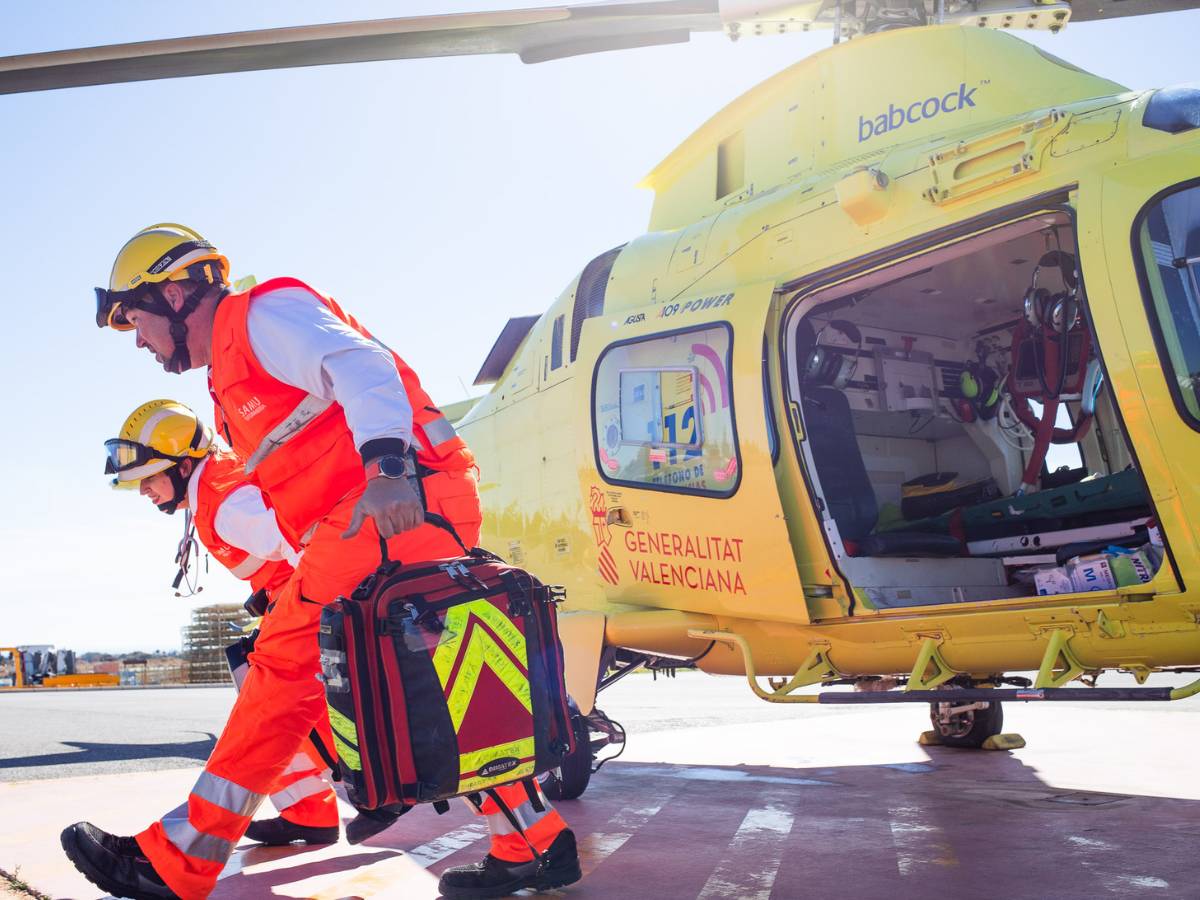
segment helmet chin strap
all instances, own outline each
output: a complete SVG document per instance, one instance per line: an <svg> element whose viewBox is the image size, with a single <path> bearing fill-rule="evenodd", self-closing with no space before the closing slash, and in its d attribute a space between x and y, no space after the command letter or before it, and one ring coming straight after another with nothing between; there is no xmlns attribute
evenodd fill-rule
<svg viewBox="0 0 1200 900"><path fill-rule="evenodd" d="M180 473L179 465L175 465L165 471L174 487L174 497L169 501L161 504L157 504L157 508L168 514L173 514L186 497L188 480Z"/></svg>
<svg viewBox="0 0 1200 900"><path fill-rule="evenodd" d="M167 300L157 284L148 285L149 301L143 301L142 308L149 312L167 318L170 323L170 334L174 344L174 351L165 366L168 371L178 374L191 368L190 353L187 346L188 328L186 320L197 307L210 285L200 282L196 287L184 300L179 309L175 309Z"/></svg>

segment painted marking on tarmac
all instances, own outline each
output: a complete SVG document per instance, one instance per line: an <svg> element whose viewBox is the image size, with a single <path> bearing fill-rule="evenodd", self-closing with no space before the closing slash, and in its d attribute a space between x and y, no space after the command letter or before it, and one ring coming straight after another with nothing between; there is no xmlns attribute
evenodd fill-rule
<svg viewBox="0 0 1200 900"><path fill-rule="evenodd" d="M897 763L893 764L884 764L884 768L900 771L912 774L926 774L934 772L936 768L934 765L926 763Z"/></svg>
<svg viewBox="0 0 1200 900"><path fill-rule="evenodd" d="M323 900L350 897L395 898L432 898L438 896L436 876L427 871L428 867L463 849L479 842L488 836L488 827L484 821L469 823L403 853L357 869L348 879L343 874L318 876L275 888L275 894L286 888L285 895Z"/></svg>
<svg viewBox="0 0 1200 900"><path fill-rule="evenodd" d="M923 811L918 807L896 807L889 809L889 823L899 874L904 877L921 873L922 868L929 865L948 866L958 866L958 861L953 849L947 841L938 839L946 837L944 831L938 826L925 821Z"/></svg>
<svg viewBox="0 0 1200 900"><path fill-rule="evenodd" d="M750 782L807 786L840 786L834 782L815 779L766 775L746 771L703 767L683 768L664 766L640 766L635 770L620 770L622 775L631 776L651 775L698 781L719 782Z"/></svg>
<svg viewBox="0 0 1200 900"><path fill-rule="evenodd" d="M1168 882L1160 878L1152 876L1144 876L1122 875L1116 877L1121 886L1126 886L1140 888L1169 888L1170 886Z"/></svg>
<svg viewBox="0 0 1200 900"><path fill-rule="evenodd" d="M468 847L488 836L489 830L486 822L478 821L462 826L409 851L408 855L422 866L427 867L442 860L461 849Z"/></svg>
<svg viewBox="0 0 1200 900"><path fill-rule="evenodd" d="M650 821L678 792L678 790L653 794L645 798L645 802L635 806L627 806L615 814L606 824L604 830L591 833L579 839L578 848L582 870L585 876L597 868L601 863L624 845L636 832Z"/></svg>
<svg viewBox="0 0 1200 900"><path fill-rule="evenodd" d="M792 813L773 805L749 810L729 844L725 854L699 893L697 900L711 900L715 898L737 898L741 900L768 900L781 864L787 839L791 832L794 820Z"/></svg>
<svg viewBox="0 0 1200 900"><path fill-rule="evenodd" d="M1078 835L1067 835L1066 839L1077 853L1082 867L1098 876L1106 891L1121 896L1129 896L1132 891L1155 891L1170 888L1169 882L1159 877L1146 874L1114 873L1111 869L1115 851L1119 849L1115 844L1100 839Z"/></svg>

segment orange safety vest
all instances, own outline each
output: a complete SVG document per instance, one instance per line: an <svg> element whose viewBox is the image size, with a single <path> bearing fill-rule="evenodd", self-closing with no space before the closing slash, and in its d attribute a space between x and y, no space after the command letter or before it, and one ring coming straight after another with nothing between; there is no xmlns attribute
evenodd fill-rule
<svg viewBox="0 0 1200 900"><path fill-rule="evenodd" d="M300 288L327 306L337 317L368 339L376 339L333 300L294 278L276 278L245 291L224 296L214 318L209 382L216 407L216 422L237 454L246 460L245 469L266 496L286 536L298 547L304 535L342 499L365 484L365 470L340 404L316 396L273 378L252 351L247 329L249 306L254 297L284 288ZM432 402L412 369L393 352L393 358L413 412L413 430L418 463L433 471L464 471L474 466L474 458L453 427Z"/></svg>
<svg viewBox="0 0 1200 900"><path fill-rule="evenodd" d="M250 483L241 463L233 454L217 451L209 456L200 473L193 519L198 537L211 554L237 578L249 582L254 591L265 589L271 594L285 583L292 573L292 567L286 560L270 561L255 556L224 541L216 532L215 521L220 506L232 492Z"/></svg>

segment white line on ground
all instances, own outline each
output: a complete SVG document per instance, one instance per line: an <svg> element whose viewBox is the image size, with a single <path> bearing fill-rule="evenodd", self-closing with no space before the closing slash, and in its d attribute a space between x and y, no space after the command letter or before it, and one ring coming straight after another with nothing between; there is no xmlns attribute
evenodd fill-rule
<svg viewBox="0 0 1200 900"><path fill-rule="evenodd" d="M591 872L629 840L636 832L653 818L675 795L678 791L670 791L646 796L640 805L624 807L607 822L604 830L586 835L579 840L579 853L582 869L585 876Z"/></svg>
<svg viewBox="0 0 1200 900"><path fill-rule="evenodd" d="M897 869L902 877L920 873L921 867L926 865L957 866L958 861L952 847L944 839L946 834L939 826L928 823L922 810L917 807L897 807L889 809L889 825L896 854Z"/></svg>
<svg viewBox="0 0 1200 900"><path fill-rule="evenodd" d="M749 810L732 839L725 854L702 888L697 900L713 900L717 898L737 898L741 900L768 900L782 861L786 840L791 831L794 819L792 814L774 805Z"/></svg>
<svg viewBox="0 0 1200 900"><path fill-rule="evenodd" d="M618 770L624 775L635 777L646 775L659 776L701 781L736 782L752 782L808 786L836 786L835 782L806 778L765 775L740 770L699 767L688 768L669 766L641 766L631 770Z"/></svg>

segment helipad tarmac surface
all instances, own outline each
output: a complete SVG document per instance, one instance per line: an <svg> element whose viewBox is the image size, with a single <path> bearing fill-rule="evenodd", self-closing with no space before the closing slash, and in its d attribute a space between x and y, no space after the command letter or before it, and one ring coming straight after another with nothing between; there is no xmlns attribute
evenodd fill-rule
<svg viewBox="0 0 1200 900"><path fill-rule="evenodd" d="M557 895L569 898L704 898L904 900L908 898L1200 898L1200 699L1174 704L1008 705L1006 730L1022 732L1029 747L1007 754L918 747L914 739L927 725L925 706L777 708L752 698L742 681L687 674L674 681L629 677L603 696L601 706L630 729L629 750L599 773L583 798L558 806L579 837L585 879ZM57 841L61 827L83 818L115 833L131 833L183 800L233 698L230 690L0 694L0 808L6 828L0 836L0 867L54 898L101 897L64 859ZM477 860L486 852L486 830L461 806L442 817L420 808L365 845L273 850L244 843L224 873L213 898L433 898L443 868Z"/></svg>

